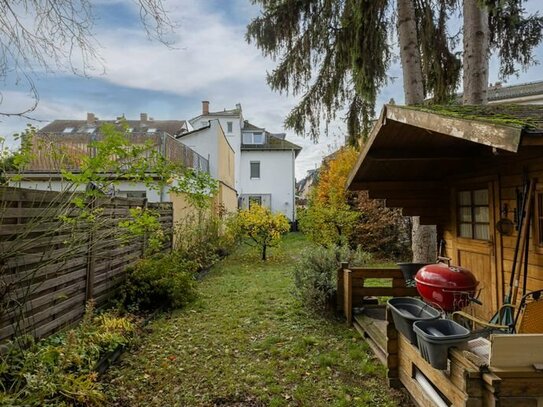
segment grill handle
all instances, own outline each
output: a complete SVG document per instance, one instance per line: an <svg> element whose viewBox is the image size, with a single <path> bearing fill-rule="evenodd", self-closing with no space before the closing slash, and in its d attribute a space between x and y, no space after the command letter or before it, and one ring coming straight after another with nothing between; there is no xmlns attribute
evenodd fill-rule
<svg viewBox="0 0 543 407"><path fill-rule="evenodd" d="M438 256L437 259L437 263L447 263L448 267L450 267L452 259L449 257L442 256Z"/></svg>

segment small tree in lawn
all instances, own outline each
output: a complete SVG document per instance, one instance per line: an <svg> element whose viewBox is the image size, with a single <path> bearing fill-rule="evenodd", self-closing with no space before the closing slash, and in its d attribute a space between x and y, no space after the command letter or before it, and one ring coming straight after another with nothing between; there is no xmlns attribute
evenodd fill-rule
<svg viewBox="0 0 543 407"><path fill-rule="evenodd" d="M284 214L280 213L273 214L269 209L253 203L249 209L239 211L238 215L235 219L232 225L235 231L241 238L246 238L245 242L250 245L261 248L262 260L266 260L267 248L276 246L279 242L282 235L289 231L290 226L288 220Z"/></svg>

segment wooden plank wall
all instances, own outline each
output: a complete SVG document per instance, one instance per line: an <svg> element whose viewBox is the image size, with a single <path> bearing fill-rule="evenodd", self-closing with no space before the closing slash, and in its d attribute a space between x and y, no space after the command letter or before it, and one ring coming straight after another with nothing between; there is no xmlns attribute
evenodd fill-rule
<svg viewBox="0 0 543 407"><path fill-rule="evenodd" d="M125 270L142 256L145 245L145 237L134 238L129 241L121 241L119 222L130 218L129 209L147 205L160 213L160 221L166 233L170 234L173 228L172 204L147 204L144 199L128 198L97 198L92 205L96 219L92 227L79 218L76 222L71 222L82 212L73 203L74 194L14 188L0 188L0 343L21 333L27 333L39 338L47 336L80 319L84 313L86 301L92 297L98 307L104 305L112 297L123 278ZM169 250L171 246L171 238L164 249Z"/></svg>
<svg viewBox="0 0 543 407"><path fill-rule="evenodd" d="M459 240L456 235L456 209L454 205L454 195L456 191L464 186L468 187L485 180L491 183L494 188L492 196L494 203L493 211L494 224L505 215L501 212L506 204L508 211L506 217L513 221L514 217L513 211L517 208L516 195L516 190L522 191L525 175L538 181L537 188L543 187L543 162L538 151L537 158L532 157L534 153L520 151L518 155L509 161L494 167L489 167L483 172L467 177L451 180L451 208L450 218L446 224L442 225L443 235L446 242L446 255L452 258L454 262L458 262L456 250ZM492 257L492 274L484 283L488 286L492 285L492 312L496 311L503 301L504 296L508 290L517 236L516 229L511 236L504 236L494 229L491 253ZM527 291L543 289L543 250L536 247L534 240L535 230L533 220L530 231L529 252L529 262L527 286ZM523 280L521 276L519 294L516 300L520 300ZM481 243L472 240L474 247ZM517 262L517 273L520 266ZM491 223L491 230L495 227Z"/></svg>

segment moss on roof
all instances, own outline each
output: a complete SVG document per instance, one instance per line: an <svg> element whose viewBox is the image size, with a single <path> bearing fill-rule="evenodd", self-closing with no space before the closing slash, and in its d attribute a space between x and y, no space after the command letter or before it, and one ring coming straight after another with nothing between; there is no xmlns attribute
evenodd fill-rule
<svg viewBox="0 0 543 407"><path fill-rule="evenodd" d="M543 105L500 104L498 105L423 105L405 106L405 108L437 114L444 116L453 117L468 120L474 120L481 121L493 124L519 128L529 131L543 131Z"/></svg>

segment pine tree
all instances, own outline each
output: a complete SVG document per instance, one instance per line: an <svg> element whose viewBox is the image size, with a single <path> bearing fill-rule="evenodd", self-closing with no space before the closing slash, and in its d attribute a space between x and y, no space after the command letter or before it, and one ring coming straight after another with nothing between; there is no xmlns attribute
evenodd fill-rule
<svg viewBox="0 0 543 407"><path fill-rule="evenodd" d="M437 103L447 102L453 97L459 83L461 66L460 53L456 52L457 36L449 34L447 23L463 3L459 0L400 0L400 4L388 0L252 0L262 8L262 15L254 19L248 26L246 37L249 42L254 42L263 54L279 61L276 67L268 76L268 83L273 90L301 96L300 101L286 118L285 125L299 134L307 135L317 141L322 125L327 126L345 108L347 112L346 123L352 143L368 128L374 115L375 104L378 93L388 80L387 72L393 55L393 40L396 35L394 5L406 5L415 10L415 21L422 74L423 97L433 97ZM516 72L517 66L525 67L533 62L533 49L541 40L542 17L524 15L523 0L465 0L476 3L476 11L488 11L489 48L497 53L501 63L501 73L504 78ZM409 83L421 81L408 76L405 80ZM471 76L471 64L464 75ZM475 64L477 70L481 65Z"/></svg>

